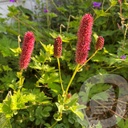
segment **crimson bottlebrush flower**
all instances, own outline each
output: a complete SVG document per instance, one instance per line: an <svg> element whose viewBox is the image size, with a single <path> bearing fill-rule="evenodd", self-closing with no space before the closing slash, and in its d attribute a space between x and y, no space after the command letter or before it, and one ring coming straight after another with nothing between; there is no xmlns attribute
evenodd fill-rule
<svg viewBox="0 0 128 128"><path fill-rule="evenodd" d="M62 53L62 41L61 37L58 36L55 40L54 45L54 56L58 58L60 58Z"/></svg>
<svg viewBox="0 0 128 128"><path fill-rule="evenodd" d="M22 50L19 63L20 69L26 69L27 68L30 61L31 55L33 51L35 39L33 32L28 31L28 32L25 33L23 42L22 46Z"/></svg>
<svg viewBox="0 0 128 128"><path fill-rule="evenodd" d="M85 14L82 18L80 22L80 25L77 35L78 38L76 48L76 57L75 59L77 64L83 64L86 60L88 56L88 51L90 50L91 36L92 32L93 20L93 16L92 18L91 14Z"/></svg>
<svg viewBox="0 0 128 128"><path fill-rule="evenodd" d="M99 36L97 40L97 42L95 46L95 49L98 50L102 50L102 49L104 45L104 38L101 36Z"/></svg>

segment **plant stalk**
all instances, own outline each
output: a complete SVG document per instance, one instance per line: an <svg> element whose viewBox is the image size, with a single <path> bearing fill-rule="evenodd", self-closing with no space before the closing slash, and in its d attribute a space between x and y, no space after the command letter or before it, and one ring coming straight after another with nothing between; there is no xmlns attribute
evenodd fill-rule
<svg viewBox="0 0 128 128"><path fill-rule="evenodd" d="M68 91L71 84L76 74L79 69L80 64L77 64L77 65L74 72L73 73L73 74L70 80L66 89L66 97L68 92Z"/></svg>
<svg viewBox="0 0 128 128"><path fill-rule="evenodd" d="M62 82L61 72L60 65L60 61L58 57L57 59L58 64L59 74L60 78L61 88L63 92L64 95L64 88Z"/></svg>
<svg viewBox="0 0 128 128"><path fill-rule="evenodd" d="M84 64L79 67L79 71L85 64L86 66L86 63L94 57L98 51L97 49L91 56L90 58L86 60Z"/></svg>

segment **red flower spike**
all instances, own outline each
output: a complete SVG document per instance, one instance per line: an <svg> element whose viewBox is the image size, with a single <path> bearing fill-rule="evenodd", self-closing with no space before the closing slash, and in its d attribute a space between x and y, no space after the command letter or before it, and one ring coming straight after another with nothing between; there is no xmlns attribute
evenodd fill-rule
<svg viewBox="0 0 128 128"><path fill-rule="evenodd" d="M104 38L101 36L99 36L97 40L97 42L95 46L95 49L98 50L102 50L102 49L104 45Z"/></svg>
<svg viewBox="0 0 128 128"><path fill-rule="evenodd" d="M28 67L31 57L32 51L33 53L35 38L33 32L28 31L28 32L25 33L23 42L22 46L22 50L19 63L20 69L26 69Z"/></svg>
<svg viewBox="0 0 128 128"><path fill-rule="evenodd" d="M88 51L90 50L91 36L92 32L93 20L93 16L92 18L91 14L85 14L82 18L81 20L79 29L77 35L78 39L76 49L76 57L75 59L77 64L81 64L82 65L86 60L88 56Z"/></svg>
<svg viewBox="0 0 128 128"><path fill-rule="evenodd" d="M54 45L54 56L58 58L60 58L62 53L62 41L61 37L58 36L55 40Z"/></svg>

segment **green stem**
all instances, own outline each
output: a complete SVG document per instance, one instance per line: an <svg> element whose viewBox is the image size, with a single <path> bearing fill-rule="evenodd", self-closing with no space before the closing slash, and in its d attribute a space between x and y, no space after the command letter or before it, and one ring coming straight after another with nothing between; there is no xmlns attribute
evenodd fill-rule
<svg viewBox="0 0 128 128"><path fill-rule="evenodd" d="M47 28L50 28L50 19L48 14L46 15L47 23ZM48 0L46 2L46 8L48 11Z"/></svg>
<svg viewBox="0 0 128 128"><path fill-rule="evenodd" d="M62 23L60 26L60 35L62 32L62 28L66 28L65 27Z"/></svg>
<svg viewBox="0 0 128 128"><path fill-rule="evenodd" d="M25 25L25 26L30 28L35 31L36 31L36 29L28 24L29 23L25 23L16 17L14 16L12 17L23 25Z"/></svg>
<svg viewBox="0 0 128 128"><path fill-rule="evenodd" d="M19 80L18 83L19 85L18 90L19 90L23 87L24 79L25 79L22 74L23 74L23 69L21 69L18 76Z"/></svg>
<svg viewBox="0 0 128 128"><path fill-rule="evenodd" d="M69 27L70 22L71 16L70 14L68 19L67 26L67 30L66 30L68 33Z"/></svg>
<svg viewBox="0 0 128 128"><path fill-rule="evenodd" d="M92 60L93 55L94 57L95 55L98 51L97 49L90 58L81 66L79 65L81 64L77 64L77 65L74 72L72 76L66 89L66 95L67 95L69 88L78 70L82 68L91 58Z"/></svg>
<svg viewBox="0 0 128 128"><path fill-rule="evenodd" d="M102 9L103 11L104 2L106 1L103 0L102 5Z"/></svg>
<svg viewBox="0 0 128 128"><path fill-rule="evenodd" d="M80 64L77 64L77 65L73 74L70 80L66 89L66 95L67 95L69 88L76 74L79 69Z"/></svg>
<svg viewBox="0 0 128 128"><path fill-rule="evenodd" d="M60 67L60 63L59 58L57 58L58 66L60 79L61 87L64 95L64 88L62 82L61 72Z"/></svg>
<svg viewBox="0 0 128 128"><path fill-rule="evenodd" d="M111 5L105 12L109 11L112 7Z"/></svg>
<svg viewBox="0 0 128 128"><path fill-rule="evenodd" d="M84 64L79 67L79 70L90 60L95 56L98 51L99 50L96 50L89 59L86 60Z"/></svg>
<svg viewBox="0 0 128 128"><path fill-rule="evenodd" d="M58 10L58 8L54 1L55 0L51 0L52 3L57 10Z"/></svg>
<svg viewBox="0 0 128 128"><path fill-rule="evenodd" d="M126 40L126 36L128 28L127 24L126 26L125 24L126 27L124 35L124 43Z"/></svg>
<svg viewBox="0 0 128 128"><path fill-rule="evenodd" d="M21 43L20 35L18 35L18 46L20 49L20 41Z"/></svg>
<svg viewBox="0 0 128 128"><path fill-rule="evenodd" d="M57 10L58 11L62 13L58 8L55 2L53 1L55 0L51 0L51 2L53 5Z"/></svg>
<svg viewBox="0 0 128 128"><path fill-rule="evenodd" d="M53 128L57 123L57 120L56 122L49 128Z"/></svg>

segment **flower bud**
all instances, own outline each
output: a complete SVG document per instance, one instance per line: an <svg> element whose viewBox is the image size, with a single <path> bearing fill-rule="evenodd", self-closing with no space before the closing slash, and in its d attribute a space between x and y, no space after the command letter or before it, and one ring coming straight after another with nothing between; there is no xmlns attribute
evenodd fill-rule
<svg viewBox="0 0 128 128"><path fill-rule="evenodd" d="M97 42L95 46L95 49L98 50L102 50L102 49L104 45L104 38L101 36L99 36L97 40Z"/></svg>
<svg viewBox="0 0 128 128"><path fill-rule="evenodd" d="M58 36L55 40L54 45L54 56L58 58L60 58L62 53L62 41L61 37Z"/></svg>
<svg viewBox="0 0 128 128"><path fill-rule="evenodd" d="M67 96L68 99L71 98L72 94L70 93L68 93Z"/></svg>

